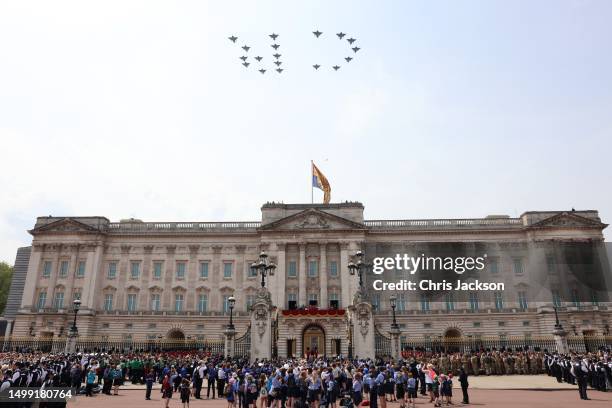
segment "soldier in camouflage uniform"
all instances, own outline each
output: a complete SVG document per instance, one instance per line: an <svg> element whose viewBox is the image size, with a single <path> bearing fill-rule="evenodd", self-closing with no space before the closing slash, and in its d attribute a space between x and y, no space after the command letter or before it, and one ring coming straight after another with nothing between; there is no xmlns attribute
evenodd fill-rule
<svg viewBox="0 0 612 408"><path fill-rule="evenodd" d="M479 359L477 354L473 354L471 357L471 364L473 372L475 376L479 375L480 371L479 363Z"/></svg>
<svg viewBox="0 0 612 408"><path fill-rule="evenodd" d="M490 375L493 374L493 357L492 357L490 352L486 352L488 353L485 353L482 359L484 360L483 363L484 363L485 371L486 375Z"/></svg>
<svg viewBox="0 0 612 408"><path fill-rule="evenodd" d="M494 355L494 365L495 375L500 375L504 374L502 358L499 352L500 351L496 351Z"/></svg>
<svg viewBox="0 0 612 408"><path fill-rule="evenodd" d="M441 372L445 374L449 373L451 369L450 360L448 356L444 353L443 352L440 358L440 368Z"/></svg>

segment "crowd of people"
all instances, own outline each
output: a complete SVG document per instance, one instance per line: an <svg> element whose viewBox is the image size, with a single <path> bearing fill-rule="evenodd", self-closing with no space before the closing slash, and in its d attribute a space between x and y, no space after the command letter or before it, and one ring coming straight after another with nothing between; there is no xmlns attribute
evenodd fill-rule
<svg viewBox="0 0 612 408"><path fill-rule="evenodd" d="M580 397L587 399L587 386L600 391L607 391L612 383L612 356L609 350L601 350L595 353L564 355L542 351L483 350L470 353L435 353L420 351L405 351L399 361L388 359L369 360L338 357L331 359L313 356L309 358L250 362L246 359L225 357L194 351L185 351L150 353L99 353L54 354L36 352L24 353L12 352L0 354L2 377L0 392L12 387L31 387L35 388L70 387L80 390L87 398L99 393L111 396L119 395L123 383L144 384L146 400L150 400L155 384L159 384L164 406L168 407L171 400L178 400L184 408L188 407L191 399L226 399L228 408L329 408L361 406L387 408L387 402L397 402L401 408L414 407L417 398L424 398L435 406L454 404L453 387L455 380L462 391L461 399L464 404L469 404L469 376L487 375L536 374L546 373L560 381L578 385Z"/></svg>

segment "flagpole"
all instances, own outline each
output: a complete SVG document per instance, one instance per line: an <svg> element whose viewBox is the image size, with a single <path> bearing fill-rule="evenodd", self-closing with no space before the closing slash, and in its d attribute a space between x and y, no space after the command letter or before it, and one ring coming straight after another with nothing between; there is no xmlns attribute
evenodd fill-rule
<svg viewBox="0 0 612 408"><path fill-rule="evenodd" d="M314 166L312 159L311 162L311 173L310 177L311 195L311 204L314 204L314 193L313 178L313 174Z"/></svg>

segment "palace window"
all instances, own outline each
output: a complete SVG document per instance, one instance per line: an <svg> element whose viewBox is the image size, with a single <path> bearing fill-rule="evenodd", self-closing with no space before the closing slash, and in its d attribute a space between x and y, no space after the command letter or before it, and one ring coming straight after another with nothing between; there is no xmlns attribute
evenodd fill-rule
<svg viewBox="0 0 612 408"><path fill-rule="evenodd" d="M69 262L67 261L62 261L60 265L60 277L64 278L68 276Z"/></svg>
<svg viewBox="0 0 612 408"><path fill-rule="evenodd" d="M178 262L176 265L177 269L176 270L176 278L180 280L183 280L185 277L186 262Z"/></svg>
<svg viewBox="0 0 612 408"><path fill-rule="evenodd" d="M546 258L547 270L549 274L551 274L555 273L556 270L555 265L555 261L554 256L550 255L549 254Z"/></svg>
<svg viewBox="0 0 612 408"><path fill-rule="evenodd" d="M397 311L398 311L402 312L406 310L406 295L402 293L397 296L396 305Z"/></svg>
<svg viewBox="0 0 612 408"><path fill-rule="evenodd" d="M451 293L447 293L445 297L446 305L446 310L449 311L454 311L455 309L455 304L454 295L451 291Z"/></svg>
<svg viewBox="0 0 612 408"><path fill-rule="evenodd" d="M225 262L223 265L223 277L226 278L231 278L232 276L232 271L233 263L229 262Z"/></svg>
<svg viewBox="0 0 612 408"><path fill-rule="evenodd" d="M561 300L560 295L558 290L553 290L552 293L552 301L554 306L557 307L561 307Z"/></svg>
<svg viewBox="0 0 612 408"><path fill-rule="evenodd" d="M499 264L497 260L495 259L490 259L488 263L489 267L489 272L492 274L497 274L499 271Z"/></svg>
<svg viewBox="0 0 612 408"><path fill-rule="evenodd" d="M46 301L47 297L47 292L45 291L41 291L38 296L37 308L40 310L45 308Z"/></svg>
<svg viewBox="0 0 612 408"><path fill-rule="evenodd" d="M64 304L64 293L62 292L57 292L55 295L54 303L54 307L57 309L62 309Z"/></svg>
<svg viewBox="0 0 612 408"><path fill-rule="evenodd" d="M421 294L420 300L421 310L424 311L429 311L430 309L430 300L428 295L426 294Z"/></svg>
<svg viewBox="0 0 612 408"><path fill-rule="evenodd" d="M77 278L81 278L85 276L85 270L86 262L84 261L79 261L78 264L76 276Z"/></svg>
<svg viewBox="0 0 612 408"><path fill-rule="evenodd" d="M519 308L522 310L526 310L528 307L528 305L526 293L525 291L520 291L518 292L518 296Z"/></svg>
<svg viewBox="0 0 612 408"><path fill-rule="evenodd" d="M163 262L154 262L153 267L153 279L161 279L162 273Z"/></svg>
<svg viewBox="0 0 612 408"><path fill-rule="evenodd" d="M247 295L246 298L246 309L248 312L254 303L255 301L255 296L253 295Z"/></svg>
<svg viewBox="0 0 612 408"><path fill-rule="evenodd" d="M131 265L131 279L138 279L140 274L140 262L132 262Z"/></svg>
<svg viewBox="0 0 612 408"><path fill-rule="evenodd" d="M175 310L176 312L180 312L183 311L184 297L184 295L182 294L176 294L175 297Z"/></svg>
<svg viewBox="0 0 612 408"><path fill-rule="evenodd" d="M132 312L136 310L137 303L137 299L136 294L128 294L127 299L127 310L130 312Z"/></svg>
<svg viewBox="0 0 612 408"><path fill-rule="evenodd" d="M340 308L341 308L340 300L339 297L338 293L334 292L332 293L330 293L329 296L330 306L332 301L338 302L337 303L337 307Z"/></svg>
<svg viewBox="0 0 612 408"><path fill-rule="evenodd" d="M308 276L311 277L316 277L318 272L318 263L316 260L312 260L307 264L309 265L308 272Z"/></svg>
<svg viewBox="0 0 612 408"><path fill-rule="evenodd" d="M198 300L198 312L202 313L207 312L208 308L208 298L207 294L200 294Z"/></svg>
<svg viewBox="0 0 612 408"><path fill-rule="evenodd" d="M478 311L479 309L479 304L478 293L476 292L470 292L469 294L469 298L470 310L473 311Z"/></svg>
<svg viewBox="0 0 612 408"><path fill-rule="evenodd" d="M336 261L331 261L329 267L329 272L331 277L336 277L338 276L338 272L337 263Z"/></svg>
<svg viewBox="0 0 612 408"><path fill-rule="evenodd" d="M200 278L203 279L207 279L209 274L209 263L207 262L201 262L200 265Z"/></svg>
<svg viewBox="0 0 612 408"><path fill-rule="evenodd" d="M524 272L523 262L522 258L514 258L513 261L513 266L514 274L517 275L522 275Z"/></svg>
<svg viewBox="0 0 612 408"><path fill-rule="evenodd" d="M296 293L288 293L287 296L287 302L288 302L287 306L289 309L289 302L297 302L297 297Z"/></svg>
<svg viewBox="0 0 612 408"><path fill-rule="evenodd" d="M117 268L117 264L116 262L112 262L108 264L107 278L110 279L114 279L116 278Z"/></svg>
<svg viewBox="0 0 612 408"><path fill-rule="evenodd" d="M310 304L310 302L317 302L317 307L318 305L318 295L315 293L310 293L308 296L309 306Z"/></svg>
<svg viewBox="0 0 612 408"><path fill-rule="evenodd" d="M161 303L160 298L160 294L152 294L151 297L151 310L154 311L159 311L160 309Z"/></svg>
<svg viewBox="0 0 612 408"><path fill-rule="evenodd" d="M290 261L288 265L287 273L288 277L297 277L297 266L296 261Z"/></svg>
<svg viewBox="0 0 612 408"><path fill-rule="evenodd" d="M572 289L571 294L572 303L574 307L580 307L581 304L580 303L579 293L578 293L577 289Z"/></svg>
<svg viewBox="0 0 612 408"><path fill-rule="evenodd" d="M494 301L496 310L500 311L501 310L504 308L503 295L503 293L498 291L496 292L494 292Z"/></svg>
<svg viewBox="0 0 612 408"><path fill-rule="evenodd" d="M251 278L256 277L257 277L258 272L257 269L251 267L251 264L254 262L247 262L246 265L247 273L247 277Z"/></svg>
<svg viewBox="0 0 612 408"><path fill-rule="evenodd" d="M76 289L73 293L73 301L79 299L77 300L81 300L81 289Z"/></svg>
<svg viewBox="0 0 612 408"><path fill-rule="evenodd" d="M381 299L380 294L377 293L372 296L372 305L374 310L376 311L380 310L380 303Z"/></svg>
<svg viewBox="0 0 612 408"><path fill-rule="evenodd" d="M52 269L52 262L50 261L45 261L43 264L43 271L42 275L45 279L46 278L50 277Z"/></svg>
<svg viewBox="0 0 612 408"><path fill-rule="evenodd" d="M104 310L108 312L113 310L113 294L107 294L105 295L104 304Z"/></svg>
<svg viewBox="0 0 612 408"><path fill-rule="evenodd" d="M230 295L224 295L223 298L223 306L222 304L223 313L229 313L229 298L232 296Z"/></svg>

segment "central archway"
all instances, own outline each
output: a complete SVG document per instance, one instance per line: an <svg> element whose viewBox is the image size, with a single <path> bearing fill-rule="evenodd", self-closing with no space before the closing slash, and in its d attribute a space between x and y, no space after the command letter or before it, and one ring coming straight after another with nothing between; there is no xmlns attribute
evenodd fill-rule
<svg viewBox="0 0 612 408"><path fill-rule="evenodd" d="M444 352L457 352L462 350L462 334L459 329L454 327L450 327L445 330L443 337L443 344L442 344Z"/></svg>
<svg viewBox="0 0 612 408"><path fill-rule="evenodd" d="M184 341L185 339L185 335L183 331L179 329L171 329L167 334L167 339L171 341L177 341L175 342Z"/></svg>
<svg viewBox="0 0 612 408"><path fill-rule="evenodd" d="M315 356L320 356L325 355L325 332L322 326L313 323L306 326L304 328L302 336L302 355L306 357Z"/></svg>

